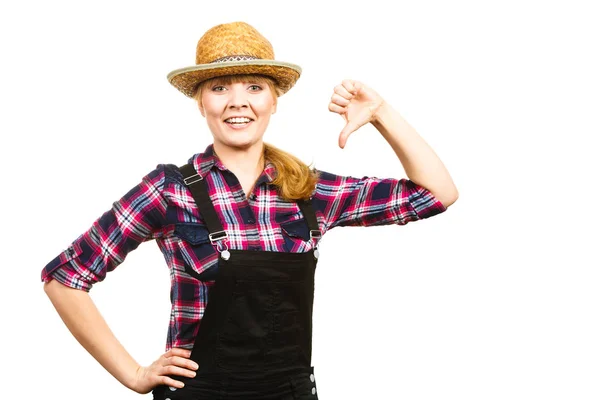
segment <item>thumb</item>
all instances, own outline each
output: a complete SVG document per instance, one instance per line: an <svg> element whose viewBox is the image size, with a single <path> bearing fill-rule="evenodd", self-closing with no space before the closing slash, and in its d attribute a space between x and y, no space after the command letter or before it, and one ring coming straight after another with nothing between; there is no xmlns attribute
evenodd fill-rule
<svg viewBox="0 0 600 400"><path fill-rule="evenodd" d="M339 147L343 149L345 146L349 136L360 127L355 122L349 121L346 125L341 132L339 136Z"/></svg>

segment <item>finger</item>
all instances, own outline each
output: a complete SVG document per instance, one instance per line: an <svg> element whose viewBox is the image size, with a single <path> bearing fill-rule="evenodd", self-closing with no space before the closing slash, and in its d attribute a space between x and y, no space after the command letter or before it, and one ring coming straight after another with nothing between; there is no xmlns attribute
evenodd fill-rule
<svg viewBox="0 0 600 400"><path fill-rule="evenodd" d="M347 106L350 104L350 100L347 99L336 93L334 93L331 98L331 101L336 104L342 106Z"/></svg>
<svg viewBox="0 0 600 400"><path fill-rule="evenodd" d="M173 356L190 357L191 355L191 350L181 348L174 347L168 350L164 355L167 357Z"/></svg>
<svg viewBox="0 0 600 400"><path fill-rule="evenodd" d="M344 116L347 112L347 108L345 107L343 107L333 103L330 103L328 109L329 107L329 111L334 112L340 114L344 114Z"/></svg>
<svg viewBox="0 0 600 400"><path fill-rule="evenodd" d="M346 91L347 91L353 95L355 95L359 92L358 82L353 80L346 79L342 81L342 85Z"/></svg>
<svg viewBox="0 0 600 400"><path fill-rule="evenodd" d="M173 387L182 388L186 385L183 382L173 379L167 376L162 376L160 380L159 378L159 383L165 385Z"/></svg>
<svg viewBox="0 0 600 400"><path fill-rule="evenodd" d="M198 364L192 360L187 357L176 356L173 356L166 358L162 365L165 366L173 365L182 367L187 368L191 370L195 370L199 368Z"/></svg>
<svg viewBox="0 0 600 400"><path fill-rule="evenodd" d="M345 146L347 142L349 136L360 127L359 125L351 121L350 122L346 124L346 125L340 134L338 143L339 147L343 149Z"/></svg>
<svg viewBox="0 0 600 400"><path fill-rule="evenodd" d="M353 96L353 94L348 91L342 84L338 85L334 88L334 93L348 100L351 100Z"/></svg>
<svg viewBox="0 0 600 400"><path fill-rule="evenodd" d="M180 367L175 365L166 365L168 366L163 366L160 372L160 375L175 375L189 377L194 377L196 374L196 372L189 369Z"/></svg>

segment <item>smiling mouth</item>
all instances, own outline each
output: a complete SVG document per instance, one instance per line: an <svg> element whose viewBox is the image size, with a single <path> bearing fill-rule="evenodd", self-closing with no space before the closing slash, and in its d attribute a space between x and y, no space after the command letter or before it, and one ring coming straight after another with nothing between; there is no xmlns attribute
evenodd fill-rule
<svg viewBox="0 0 600 400"><path fill-rule="evenodd" d="M242 126L247 124L253 121L252 119L245 117L236 117L232 118L229 118L223 121L226 123L230 125L238 126Z"/></svg>

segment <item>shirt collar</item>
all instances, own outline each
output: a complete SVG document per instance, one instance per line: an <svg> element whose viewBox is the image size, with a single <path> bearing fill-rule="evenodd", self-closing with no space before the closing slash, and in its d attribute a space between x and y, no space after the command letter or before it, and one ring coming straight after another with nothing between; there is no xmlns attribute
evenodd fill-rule
<svg viewBox="0 0 600 400"><path fill-rule="evenodd" d="M191 163L202 178L205 178L211 169L216 168L222 171L228 170L228 169L215 154L213 144L210 144L203 153L199 153L191 157L187 163ZM271 162L267 162L264 169L256 182L257 185L264 183L271 183L276 178L277 174L276 168Z"/></svg>
<svg viewBox="0 0 600 400"><path fill-rule="evenodd" d="M196 154L189 159L187 163L191 163L202 178L205 178L209 171L214 167L215 167L222 171L227 169L218 158L214 153L213 144L210 144L203 153Z"/></svg>
<svg viewBox="0 0 600 400"><path fill-rule="evenodd" d="M277 171L275 167L271 162L267 162L265 168L257 180L256 184L259 185L263 183L271 183L275 179L277 175Z"/></svg>

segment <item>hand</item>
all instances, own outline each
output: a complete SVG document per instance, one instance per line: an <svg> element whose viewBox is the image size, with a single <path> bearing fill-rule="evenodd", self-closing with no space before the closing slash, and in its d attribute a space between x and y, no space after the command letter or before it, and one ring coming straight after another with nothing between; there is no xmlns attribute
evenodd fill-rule
<svg viewBox="0 0 600 400"><path fill-rule="evenodd" d="M189 359L192 351L181 348L172 348L161 356L148 367L144 367L140 366L136 372L135 381L131 389L141 394L145 394L151 391L155 387L162 384L178 388L182 388L184 385L181 381L175 380L166 375L179 375L187 377L193 377L197 374L193 371L199 367L195 362Z"/></svg>
<svg viewBox="0 0 600 400"><path fill-rule="evenodd" d="M383 99L372 89L358 81L352 80L344 80L341 84L336 86L329 105L329 110L339 114L345 119L346 124L339 136L339 145L341 148L345 147L349 135L365 124L374 120L377 112L383 103Z"/></svg>

